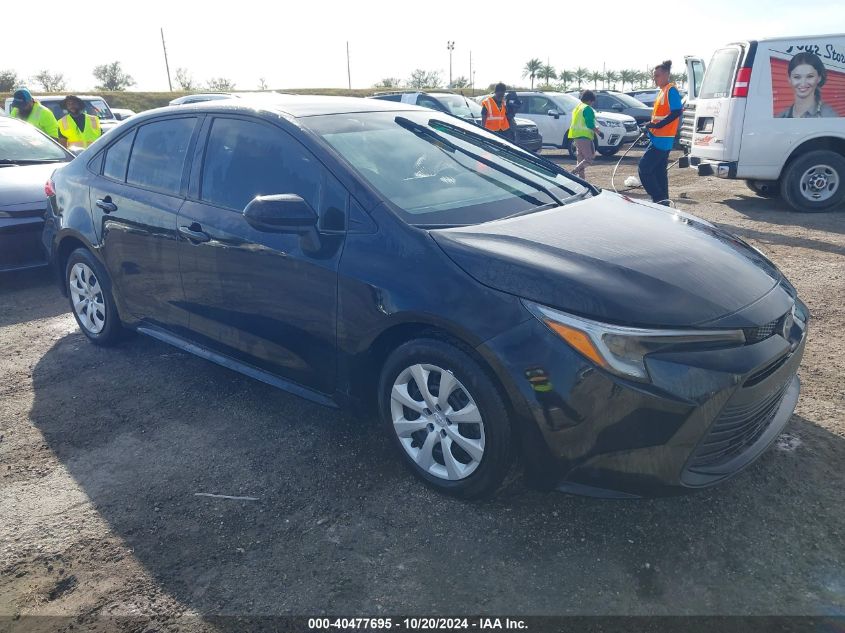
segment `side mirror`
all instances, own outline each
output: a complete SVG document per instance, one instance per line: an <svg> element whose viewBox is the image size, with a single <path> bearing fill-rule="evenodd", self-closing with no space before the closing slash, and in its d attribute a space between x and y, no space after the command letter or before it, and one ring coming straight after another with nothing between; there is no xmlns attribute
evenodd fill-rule
<svg viewBox="0 0 845 633"><path fill-rule="evenodd" d="M299 196L294 194L275 194L255 197L246 207L243 212L244 217L249 224L258 231L266 232L283 233L305 234L315 228L317 223L317 215L310 205Z"/></svg>
<svg viewBox="0 0 845 633"><path fill-rule="evenodd" d="M121 121L123 120L123 115L115 112L113 114L116 120Z"/></svg>
<svg viewBox="0 0 845 633"><path fill-rule="evenodd" d="M560 115L560 112L554 109L552 109L547 112L548 116L551 116L555 118L555 119L559 119Z"/></svg>

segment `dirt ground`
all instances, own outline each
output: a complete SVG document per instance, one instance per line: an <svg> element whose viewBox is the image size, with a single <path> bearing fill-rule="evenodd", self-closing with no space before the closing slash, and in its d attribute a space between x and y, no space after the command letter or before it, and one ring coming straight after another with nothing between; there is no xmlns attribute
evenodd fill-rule
<svg viewBox="0 0 845 633"><path fill-rule="evenodd" d="M423 487L404 468L373 422L325 409L145 337L133 336L114 350L87 344L47 272L0 275L0 616L57 615L70 619L21 619L17 625L40 630L103 629L111 616L144 616L151 624L138 630L219 630L215 615L521 614L674 614L845 615L845 335L845 211L811 216L789 212L781 201L757 198L741 183L698 177L691 171L672 170L669 187L678 207L730 229L766 252L788 276L812 311L810 340L800 373L803 387L796 413L774 448L749 469L727 483L698 494L653 500L609 501L533 491L516 475L493 502L466 503L441 496ZM600 159L587 176L607 187L614 162ZM620 167L616 186L635 171L636 154ZM197 493L252 497L256 500L220 499ZM558 153L555 159L570 167L572 162Z"/></svg>

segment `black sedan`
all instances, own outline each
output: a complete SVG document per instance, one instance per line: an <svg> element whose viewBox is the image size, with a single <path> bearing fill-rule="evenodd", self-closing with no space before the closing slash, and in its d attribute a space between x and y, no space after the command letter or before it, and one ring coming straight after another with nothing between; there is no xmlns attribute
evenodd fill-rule
<svg viewBox="0 0 845 633"><path fill-rule="evenodd" d="M771 444L792 415L800 391L796 373L805 347L808 312L790 284L760 252L711 224L674 210L600 191L550 163L454 117L413 106L373 100L287 96L273 103L241 100L161 109L136 116L56 173L44 237L79 327L94 344L113 344L127 327L325 405L372 404L410 470L438 490L466 497L486 495L498 488L515 454L522 452L532 480L591 495L653 494L710 486L747 466Z"/></svg>
<svg viewBox="0 0 845 633"><path fill-rule="evenodd" d="M22 121L8 117L0 117L0 271L9 271L47 265L47 253L42 246L41 239L44 213L47 206L47 195L44 185L58 165L72 160L73 155L33 126Z"/></svg>

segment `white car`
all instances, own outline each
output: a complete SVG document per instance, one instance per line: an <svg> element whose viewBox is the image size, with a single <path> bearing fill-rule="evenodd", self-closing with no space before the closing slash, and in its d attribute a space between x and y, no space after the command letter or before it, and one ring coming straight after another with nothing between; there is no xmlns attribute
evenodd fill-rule
<svg viewBox="0 0 845 633"><path fill-rule="evenodd" d="M111 108L112 112L118 120L123 121L135 115L136 113L134 110L122 108Z"/></svg>
<svg viewBox="0 0 845 633"><path fill-rule="evenodd" d="M117 126L120 122L103 98L96 95L78 95L83 102L85 109L85 113L99 117L101 129L104 134ZM66 95L54 95L33 95L34 100L49 108L53 113L57 120L64 116L67 112L61 107ZM7 114L11 113L12 105L12 96L5 100L5 109Z"/></svg>
<svg viewBox="0 0 845 633"><path fill-rule="evenodd" d="M571 96L561 92L517 91L517 96L523 103L517 115L536 122L543 140L543 145L569 149L570 155L574 155L574 145L570 144L568 134L572 112L581 101ZM604 138L597 138L596 150L605 157L617 153L623 144L634 141L640 133L637 123L632 116L614 113L596 113L596 121L599 128L604 134Z"/></svg>

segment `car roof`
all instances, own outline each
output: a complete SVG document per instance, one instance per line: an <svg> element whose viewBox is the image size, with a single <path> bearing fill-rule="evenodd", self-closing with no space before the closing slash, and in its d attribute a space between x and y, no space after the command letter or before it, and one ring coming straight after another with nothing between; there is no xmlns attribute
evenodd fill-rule
<svg viewBox="0 0 845 633"><path fill-rule="evenodd" d="M178 106L174 106L148 111L149 113L168 111L183 113L193 110L228 112L253 112L259 110L274 112L296 118L322 115L388 111L406 111L412 109L425 109L408 104L377 99L349 97L299 95L281 94L251 95L245 98L208 101Z"/></svg>
<svg viewBox="0 0 845 633"><path fill-rule="evenodd" d="M71 95L76 96L83 100L88 99L105 99L101 96L97 95L77 95L73 93L68 93L68 95L53 95L55 94L47 95L33 95L33 99L38 101L51 100L56 100L60 101L65 99L67 96Z"/></svg>

